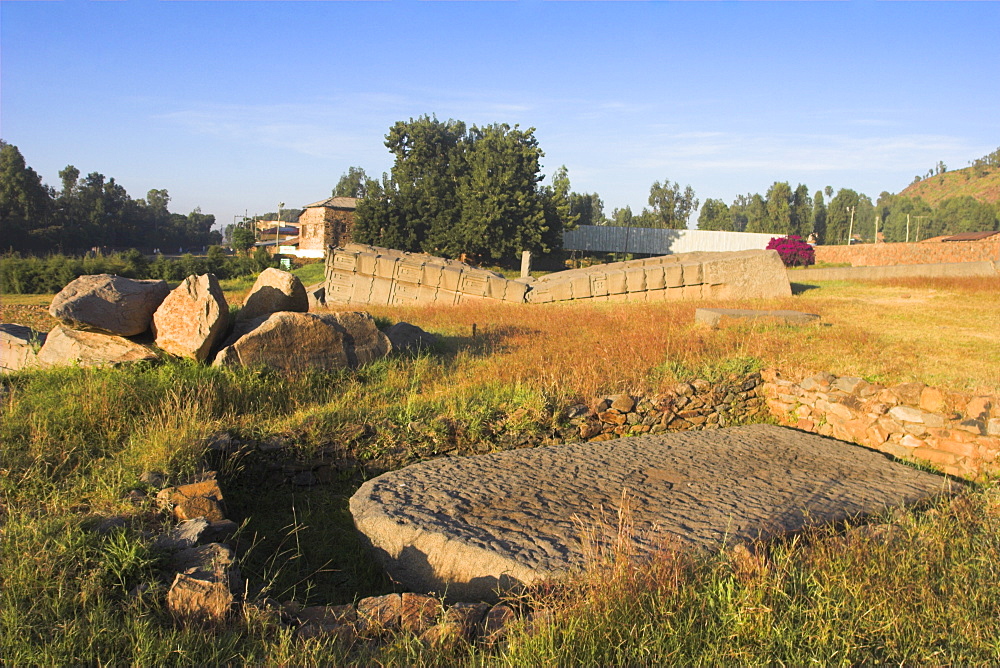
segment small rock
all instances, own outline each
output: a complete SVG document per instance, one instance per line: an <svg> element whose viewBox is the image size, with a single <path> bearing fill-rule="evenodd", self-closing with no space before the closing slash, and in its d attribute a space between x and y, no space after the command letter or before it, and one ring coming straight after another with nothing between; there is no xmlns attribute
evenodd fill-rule
<svg viewBox="0 0 1000 668"><path fill-rule="evenodd" d="M213 543L184 549L174 553L170 560L170 566L175 570L202 579L224 582L227 578L227 571L233 564L234 557L232 549L219 543Z"/></svg>
<svg viewBox="0 0 1000 668"><path fill-rule="evenodd" d="M504 639L508 630L509 624L516 620L517 616L514 610L509 605L503 604L499 604L492 607L486 615L484 619L481 639L488 644L493 644Z"/></svg>
<svg viewBox="0 0 1000 668"><path fill-rule="evenodd" d="M895 419L904 422L918 423L922 424L924 421L923 416L923 412L918 409L907 407L909 406L895 406L889 410L889 415Z"/></svg>
<svg viewBox="0 0 1000 668"><path fill-rule="evenodd" d="M204 497L194 497L183 501L174 508L174 513L177 519L182 520L190 520L198 518L203 518L210 522L218 522L225 519L223 511L219 502L212 498Z"/></svg>
<svg viewBox="0 0 1000 668"><path fill-rule="evenodd" d="M202 534L209 525L208 521L202 518L183 521L165 533L158 536L154 541L153 546L158 549L169 551L177 551L193 547L197 544Z"/></svg>
<svg viewBox="0 0 1000 668"><path fill-rule="evenodd" d="M437 599L427 595L407 592L401 595L401 620L400 624L402 629L414 633L421 634L431 627L441 610L441 602Z"/></svg>
<svg viewBox="0 0 1000 668"><path fill-rule="evenodd" d="M177 616L189 620L211 622L223 621L231 608L234 598L227 585L223 582L203 579L182 573L178 573L167 595L168 609Z"/></svg>
<svg viewBox="0 0 1000 668"><path fill-rule="evenodd" d="M402 602L400 594L393 593L382 596L365 598L360 600L357 605L357 612L361 629L370 633L377 633L398 628L400 623L402 608Z"/></svg>
<svg viewBox="0 0 1000 668"><path fill-rule="evenodd" d="M635 406L635 401L628 394L622 394L611 397L611 408L621 413L628 413L632 411Z"/></svg>

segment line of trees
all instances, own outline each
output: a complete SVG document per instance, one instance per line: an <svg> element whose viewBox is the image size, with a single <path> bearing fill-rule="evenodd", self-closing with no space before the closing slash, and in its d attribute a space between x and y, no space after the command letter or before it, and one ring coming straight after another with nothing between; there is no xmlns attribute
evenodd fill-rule
<svg viewBox="0 0 1000 668"><path fill-rule="evenodd" d="M698 229L756 232L784 235L815 236L819 244L846 244L849 234L872 242L875 238L876 225L884 240L892 242L913 241L941 235L1000 229L1000 205L981 202L969 196L948 198L933 207L920 198L906 197L883 192L875 203L866 195L847 188L840 189L835 193L829 185L810 196L808 186L800 184L793 190L788 182L775 182L763 196L759 194L739 195L730 206L718 199L707 199L702 206L698 222Z"/></svg>
<svg viewBox="0 0 1000 668"><path fill-rule="evenodd" d="M81 172L71 164L60 172L61 188L57 190L44 184L40 176L29 166L16 146L0 140L0 249L33 253L57 251L72 253L98 248L180 249L199 248L221 243L222 235L213 229L215 217L196 209L187 215L169 212L170 197L166 189L152 189L141 199L132 199L121 185L95 171L81 178Z"/></svg>

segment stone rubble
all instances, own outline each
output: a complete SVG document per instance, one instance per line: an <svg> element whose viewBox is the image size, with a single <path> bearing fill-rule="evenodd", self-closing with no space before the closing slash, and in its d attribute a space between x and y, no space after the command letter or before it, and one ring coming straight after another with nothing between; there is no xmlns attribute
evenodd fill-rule
<svg viewBox="0 0 1000 668"><path fill-rule="evenodd" d="M762 390L768 409L782 424L876 449L903 459L928 462L949 475L971 478L1000 471L1000 397L976 396L929 387L921 383L907 383L888 387L852 377L838 377L828 373L820 373L795 382L786 378L776 369L764 371Z"/></svg>

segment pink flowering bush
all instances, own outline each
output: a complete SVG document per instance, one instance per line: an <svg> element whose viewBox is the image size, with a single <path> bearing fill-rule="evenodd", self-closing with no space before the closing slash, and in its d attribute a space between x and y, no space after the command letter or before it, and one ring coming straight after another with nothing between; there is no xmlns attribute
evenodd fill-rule
<svg viewBox="0 0 1000 668"><path fill-rule="evenodd" d="M776 250L781 258L786 267L795 266L808 266L815 263L815 252L813 247L797 235L791 235L786 237L779 237L771 239L766 248Z"/></svg>

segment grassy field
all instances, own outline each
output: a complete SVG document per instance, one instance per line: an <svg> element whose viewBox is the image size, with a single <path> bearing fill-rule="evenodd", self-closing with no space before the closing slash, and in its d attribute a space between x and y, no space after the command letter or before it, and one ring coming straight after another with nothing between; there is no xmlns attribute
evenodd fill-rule
<svg viewBox="0 0 1000 668"><path fill-rule="evenodd" d="M308 603L342 603L393 588L357 545L345 503L365 475L438 454L488 451L505 447L504 434L543 433L563 406L603 393L653 391L693 377L713 378L759 366L777 366L790 376L826 371L887 383L915 380L967 392L1000 392L1000 283L999 279L930 279L871 283L824 283L786 299L723 306L795 309L822 314L824 324L805 328L751 323L710 331L692 325L694 308L710 303L646 304L489 305L369 310L382 321L409 321L443 337L433 354L386 359L359 371L282 378L268 372L216 370L178 361L120 370L65 369L10 375L0 385L0 664L89 664L476 665L837 663L997 664L1000 657L1000 488L985 483L956 498L888 517L879 531L816 531L743 554L696 558L665 551L651 563L634 564L621 553L569 582L529 591L518 604L550 611L541 625L516 631L504 647L431 649L405 634L348 647L331 638L306 641L247 608L217 630L184 626L165 611L159 558L147 536L165 521L148 497L127 497L129 490L151 491L139 478L144 471L159 470L176 482L201 467L208 438L222 431L247 442L284 442L306 453L333 447L341 461L355 461L330 485L304 489L265 484L250 462L224 468L224 488L232 518L247 522L239 539L249 592ZM2 301L2 321L16 321L24 309L44 310L49 298ZM89 529L110 515L128 518L126 529L103 536ZM232 304L250 287L246 282L225 286Z"/></svg>

